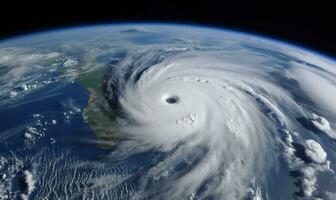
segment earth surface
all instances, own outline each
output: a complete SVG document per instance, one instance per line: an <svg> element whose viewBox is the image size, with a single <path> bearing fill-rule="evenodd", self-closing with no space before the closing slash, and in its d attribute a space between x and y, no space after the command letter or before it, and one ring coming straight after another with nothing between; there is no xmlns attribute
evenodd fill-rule
<svg viewBox="0 0 336 200"><path fill-rule="evenodd" d="M183 25L164 24L120 24L72 28L46 32L4 40L0 44L0 199L203 199L243 199L260 200L317 199L336 200L336 62L330 58L296 46L254 35L224 30Z"/></svg>

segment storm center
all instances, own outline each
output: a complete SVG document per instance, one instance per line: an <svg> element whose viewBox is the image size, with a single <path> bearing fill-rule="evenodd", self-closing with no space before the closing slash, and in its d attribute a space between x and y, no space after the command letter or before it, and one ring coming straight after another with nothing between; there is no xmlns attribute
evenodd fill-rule
<svg viewBox="0 0 336 200"><path fill-rule="evenodd" d="M177 96L171 96L167 98L166 97L166 102L170 104L174 104L178 103L179 99Z"/></svg>

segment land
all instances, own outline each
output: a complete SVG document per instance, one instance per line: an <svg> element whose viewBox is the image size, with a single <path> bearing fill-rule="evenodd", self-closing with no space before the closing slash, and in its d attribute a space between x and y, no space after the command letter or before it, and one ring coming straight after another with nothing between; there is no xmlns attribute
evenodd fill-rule
<svg viewBox="0 0 336 200"><path fill-rule="evenodd" d="M90 93L87 106L83 109L83 118L85 121L96 135L98 141L101 147L106 148L111 148L113 145L113 140L116 136L116 124L115 117L109 105L107 100L105 91L106 87L106 75L108 71L108 67L99 67L98 69L88 72L79 75L75 80L77 82L87 89Z"/></svg>

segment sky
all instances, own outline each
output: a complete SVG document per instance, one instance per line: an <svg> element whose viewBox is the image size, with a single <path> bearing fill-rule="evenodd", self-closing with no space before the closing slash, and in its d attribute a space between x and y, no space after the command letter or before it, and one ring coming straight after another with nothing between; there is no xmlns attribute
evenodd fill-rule
<svg viewBox="0 0 336 200"><path fill-rule="evenodd" d="M72 2L68 1L22 2L8 2L0 7L4 8L0 14L0 39L28 33L57 28L88 24L109 23L133 21L149 22L153 21L158 22L171 22L206 25L240 30L273 37L313 49L330 55L336 58L336 29L334 25L335 17L332 5L325 2L303 2L297 1L293 2L279 1L244 1L240 0L230 1L216 1L212 0L202 1L170 1L166 0L148 1L112 1L106 2L92 1Z"/></svg>

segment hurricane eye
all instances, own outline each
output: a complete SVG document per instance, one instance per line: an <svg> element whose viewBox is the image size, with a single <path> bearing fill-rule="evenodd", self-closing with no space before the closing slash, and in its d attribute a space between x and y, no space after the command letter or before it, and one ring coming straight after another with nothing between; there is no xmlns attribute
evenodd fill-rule
<svg viewBox="0 0 336 200"><path fill-rule="evenodd" d="M167 98L166 97L166 102L170 104L174 104L178 103L179 99L177 96L171 96Z"/></svg>

